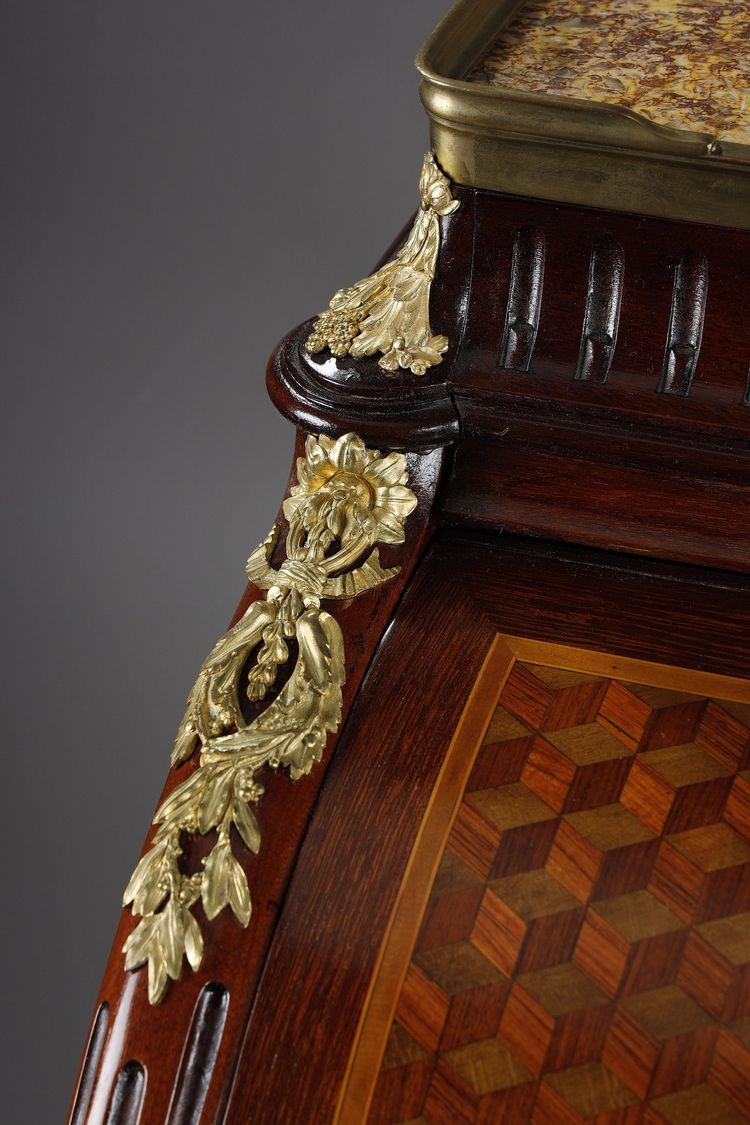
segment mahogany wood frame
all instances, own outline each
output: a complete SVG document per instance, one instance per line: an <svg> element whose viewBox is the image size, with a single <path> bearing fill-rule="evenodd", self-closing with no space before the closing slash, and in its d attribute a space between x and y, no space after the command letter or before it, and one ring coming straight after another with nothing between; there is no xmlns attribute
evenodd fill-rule
<svg viewBox="0 0 750 1125"><path fill-rule="evenodd" d="M458 187L459 210L442 223L439 267L431 299L432 320L451 340L444 361L418 379L385 376L374 357L357 363L304 353L305 324L284 339L269 363L268 387L276 406L304 432L358 432L371 447L407 449L418 503L402 553L384 552L384 564L403 566L398 579L340 608L348 663L343 729L319 768L295 785L273 776L263 803L263 862L252 868L255 914L249 931L217 917L205 967L174 989L160 1010L149 1010L139 978L122 970L121 946L133 920L122 915L99 999L99 1006L71 1118L74 1125L129 1125L145 1096L143 1125L191 1121L178 1089L199 1091L204 1121L330 1122L341 1096L355 1033L409 856L463 708L497 632L741 677L750 671L750 334L750 233L541 202ZM186 1045L207 985L226 984L229 999L216 993L214 1019L222 1034L193 1051ZM247 591L240 612L256 594Z"/></svg>
<svg viewBox="0 0 750 1125"><path fill-rule="evenodd" d="M750 583L743 578L618 557L503 538L494 541L446 531L422 565L372 666L327 777L300 853L255 1000L225 1120L328 1123L336 1117L361 1014L412 850L457 725L496 634L502 632L743 678L750 672L746 639L750 628ZM403 675L409 676L409 692L403 692Z"/></svg>
<svg viewBox="0 0 750 1125"><path fill-rule="evenodd" d="M179 1115L180 1091L187 1084L204 1083L200 1091L200 1111L204 1120L217 1120L226 1102L252 1000L282 905L289 875L332 755L329 748L318 768L294 785L281 772L268 775L260 817L264 832L263 851L251 874L254 909L251 925L241 930L226 911L213 922L209 950L199 972L186 974L158 1007L148 1004L144 972L125 972L122 946L134 923L129 910L122 911L96 1005L91 1032L77 1080L69 1118L71 1125L102 1123L130 1125L128 1103L136 1117L144 1100L149 1114L140 1123L169 1121L174 1125L194 1119ZM400 573L388 582L340 606L336 613L346 637L346 681L343 691L344 721L352 705L376 644L392 616L404 588L435 530L433 499L447 453L440 449L409 457L410 482L419 502L410 522L410 542L402 548L384 547L380 555L385 566L400 565ZM205 1049L190 1052L190 1030L204 1001L205 989L219 982L228 990L216 1051L209 1068ZM141 1067L140 1078L126 1083L127 1099L113 1117L112 1107L126 1077L138 1073L126 1070L132 1060ZM248 585L232 620L232 625L263 592ZM180 774L171 770L159 802L197 765L193 761ZM194 864L201 860L206 840L196 839L190 853ZM299 435L295 455L303 453L305 435ZM150 826L144 848L148 847L155 829Z"/></svg>

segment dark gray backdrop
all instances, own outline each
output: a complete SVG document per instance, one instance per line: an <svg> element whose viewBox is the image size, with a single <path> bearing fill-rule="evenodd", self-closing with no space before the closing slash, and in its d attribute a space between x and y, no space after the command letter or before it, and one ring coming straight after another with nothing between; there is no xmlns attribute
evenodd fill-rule
<svg viewBox="0 0 750 1125"><path fill-rule="evenodd" d="M412 63L417 46L447 8L447 0L316 0L312 3L59 0L6 0L2 41L3 353L3 680L5 699L2 738L3 1069L0 1118L14 1125L62 1122L122 895L168 767L170 747L186 692L207 649L225 626L243 586L243 559L271 525L289 468L293 429L270 407L263 384L266 357L282 333L326 304L333 291L365 274L413 209L427 131Z"/></svg>

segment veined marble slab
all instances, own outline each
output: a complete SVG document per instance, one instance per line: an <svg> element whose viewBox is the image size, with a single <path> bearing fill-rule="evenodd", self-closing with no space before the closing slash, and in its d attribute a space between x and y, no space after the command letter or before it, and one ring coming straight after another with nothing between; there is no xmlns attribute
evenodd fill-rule
<svg viewBox="0 0 750 1125"><path fill-rule="evenodd" d="M720 140L750 143L750 0L530 0L468 76L469 80L502 88L545 94L590 99L629 108L664 126L708 133Z"/></svg>

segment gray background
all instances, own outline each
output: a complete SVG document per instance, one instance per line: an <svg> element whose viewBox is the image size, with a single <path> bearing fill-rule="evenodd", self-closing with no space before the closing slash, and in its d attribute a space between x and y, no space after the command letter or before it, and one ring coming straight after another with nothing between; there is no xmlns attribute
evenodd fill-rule
<svg viewBox="0 0 750 1125"><path fill-rule="evenodd" d="M427 131L412 63L416 48L447 7L447 0L317 0L309 4L71 0L6 0L3 42L3 332L3 684L5 691L2 761L3 1036L2 1121L39 1125L63 1120L127 877L135 861L168 766L169 751L186 692L208 647L223 630L243 586L243 560L272 523L289 468L293 434L265 397L266 356L288 328L324 306L334 290L367 272L413 209Z"/></svg>

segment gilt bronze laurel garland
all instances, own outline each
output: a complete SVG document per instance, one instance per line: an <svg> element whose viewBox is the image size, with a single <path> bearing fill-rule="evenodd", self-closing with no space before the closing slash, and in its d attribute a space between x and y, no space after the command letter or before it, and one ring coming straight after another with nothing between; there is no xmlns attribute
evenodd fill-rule
<svg viewBox="0 0 750 1125"><path fill-rule="evenodd" d="M404 522L418 502L409 488L405 455L393 452L385 455L367 448L361 438L351 432L335 441L324 436L308 437L304 456L297 460L297 480L282 508L288 523L285 563L276 571L269 562L280 531L277 526L251 555L246 568L250 581L267 592L266 600L254 602L235 626L216 644L200 670L175 742L171 765L178 767L200 751L199 766L163 801L153 821L159 828L126 888L124 902L140 920L124 945L127 970L148 963L149 1000L158 1004L171 980L180 976L184 956L194 971L202 964L204 937L191 908L200 900L210 920L228 905L239 923L246 927L252 912L247 877L232 848L239 839L256 854L262 838L253 808L264 792L257 775L264 766L287 768L293 781L306 773L321 759L328 732L335 732L340 724L345 670L343 636L334 617L320 608L321 599L350 598L394 576L400 568L382 568L376 543L396 544L404 541ZM179 866L186 836L215 834L215 841L199 872L188 876ZM290 641L296 641L297 655L294 667L275 698L249 722L243 717L242 692L255 704L263 702L290 656Z"/></svg>
<svg viewBox="0 0 750 1125"><path fill-rule="evenodd" d="M402 368L421 376L429 367L440 363L449 343L445 335L433 335L429 315L430 288L435 275L440 239L439 217L451 214L460 204L451 197L449 181L440 170L432 154L428 153L424 158L419 188L421 204L409 236L395 257L375 273L351 287L339 290L330 301L328 309L319 315L306 342L307 351L317 353L327 347L335 357L343 357L349 354L355 358L381 353L378 366L393 376Z"/></svg>

